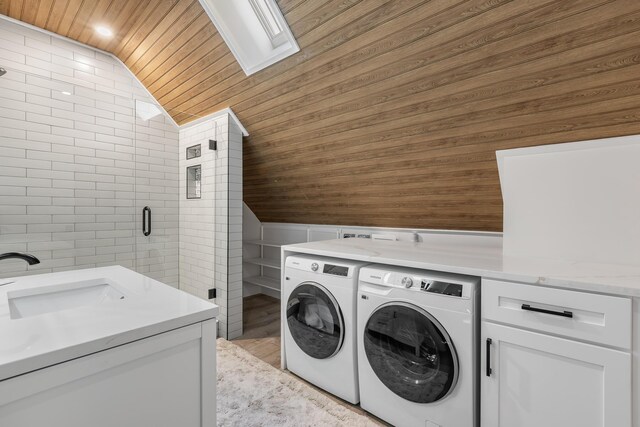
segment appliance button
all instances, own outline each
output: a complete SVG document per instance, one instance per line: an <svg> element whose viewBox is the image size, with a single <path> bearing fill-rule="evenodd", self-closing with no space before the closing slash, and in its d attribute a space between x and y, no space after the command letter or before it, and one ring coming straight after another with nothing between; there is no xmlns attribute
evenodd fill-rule
<svg viewBox="0 0 640 427"><path fill-rule="evenodd" d="M403 277L401 282L404 287L405 285L405 288L410 288L413 284L413 280L409 277Z"/></svg>
<svg viewBox="0 0 640 427"><path fill-rule="evenodd" d="M311 268L311 270L315 272L316 271L319 269L319 265L316 263L312 263Z"/></svg>

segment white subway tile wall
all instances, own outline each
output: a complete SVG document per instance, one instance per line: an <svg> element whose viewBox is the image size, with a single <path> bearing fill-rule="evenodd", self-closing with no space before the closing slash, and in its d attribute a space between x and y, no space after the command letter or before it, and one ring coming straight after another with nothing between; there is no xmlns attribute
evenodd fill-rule
<svg viewBox="0 0 640 427"><path fill-rule="evenodd" d="M215 287L217 293L215 301L220 307L218 334L230 340L242 334L242 189L242 135L237 125L226 114L180 130L180 288L202 298L207 298L208 290ZM202 168L201 199L186 199L187 177L185 168L200 164ZM186 160L186 149L197 144L201 146L201 157ZM209 140L217 140L217 150L209 150Z"/></svg>
<svg viewBox="0 0 640 427"><path fill-rule="evenodd" d="M209 289L215 288L215 267L214 262L216 253L215 242L215 209L216 205L215 190L215 168L217 153L208 148L208 139L216 139L215 132L216 127L220 139L226 131L226 119L220 118L216 120L208 121L180 130L180 147L179 151L180 167L180 201L179 242L180 288L194 295L207 299ZM186 170L188 166L201 165L201 197L197 199L187 199L186 193L187 177ZM186 148L199 144L201 149L201 156L186 160ZM219 305L221 299L219 295L215 302Z"/></svg>
<svg viewBox="0 0 640 427"><path fill-rule="evenodd" d="M29 267L23 262L1 262L0 277L118 264L131 268L174 286L178 286L178 208L178 129L169 118L162 114L147 121L135 118L136 101L155 102L119 61L103 53L0 18L0 66L9 70L0 80L0 252L17 251L31 252L42 260L42 264ZM141 231L141 211L144 206L150 206L153 214L152 236L144 237Z"/></svg>

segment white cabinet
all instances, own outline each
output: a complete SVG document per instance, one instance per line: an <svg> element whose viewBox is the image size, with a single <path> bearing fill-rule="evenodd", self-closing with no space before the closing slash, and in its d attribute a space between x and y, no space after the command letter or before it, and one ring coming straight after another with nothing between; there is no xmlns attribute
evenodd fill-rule
<svg viewBox="0 0 640 427"><path fill-rule="evenodd" d="M632 358L630 350L631 308L629 299L577 292L565 291L515 283L483 280L481 339L481 426L486 427L630 427L632 408ZM619 344L615 349L611 343Z"/></svg>
<svg viewBox="0 0 640 427"><path fill-rule="evenodd" d="M215 319L160 334L11 378L0 382L0 427L13 427L49 426L54 427L138 427L145 426L168 427L216 427L216 378Z"/></svg>
<svg viewBox="0 0 640 427"><path fill-rule="evenodd" d="M481 418L483 427L569 427L623 427L631 425L631 357L629 353L487 322L482 323L483 358L482 363Z"/></svg>

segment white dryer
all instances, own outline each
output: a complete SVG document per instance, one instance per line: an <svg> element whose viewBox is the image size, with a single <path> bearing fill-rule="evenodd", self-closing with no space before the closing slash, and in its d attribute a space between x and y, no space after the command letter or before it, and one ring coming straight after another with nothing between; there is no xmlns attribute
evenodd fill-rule
<svg viewBox="0 0 640 427"><path fill-rule="evenodd" d="M357 283L359 270L364 263L331 258L303 255L296 255L286 258L284 276L282 300L283 307L284 353L287 369L323 389L351 403L357 403L359 399L357 367L355 311L356 305Z"/></svg>
<svg viewBox="0 0 640 427"><path fill-rule="evenodd" d="M478 372L479 320L479 278L381 265L370 265L361 269L358 293L358 355L360 398L362 408L395 426L446 427L470 427L479 425L479 376Z"/></svg>

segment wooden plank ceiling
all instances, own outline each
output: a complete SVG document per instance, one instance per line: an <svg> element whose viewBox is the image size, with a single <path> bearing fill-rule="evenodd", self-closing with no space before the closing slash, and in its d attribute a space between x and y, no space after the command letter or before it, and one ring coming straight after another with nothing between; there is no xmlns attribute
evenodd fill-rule
<svg viewBox="0 0 640 427"><path fill-rule="evenodd" d="M230 105L251 134L244 146L244 199L262 221L485 230L501 230L502 205L494 151L500 149L640 133L640 2L636 0L278 0L302 51L247 78L197 1L55 0L0 0L0 12L80 41L117 54L180 124ZM113 27L116 37L104 41L93 33L93 26L100 23Z"/></svg>

